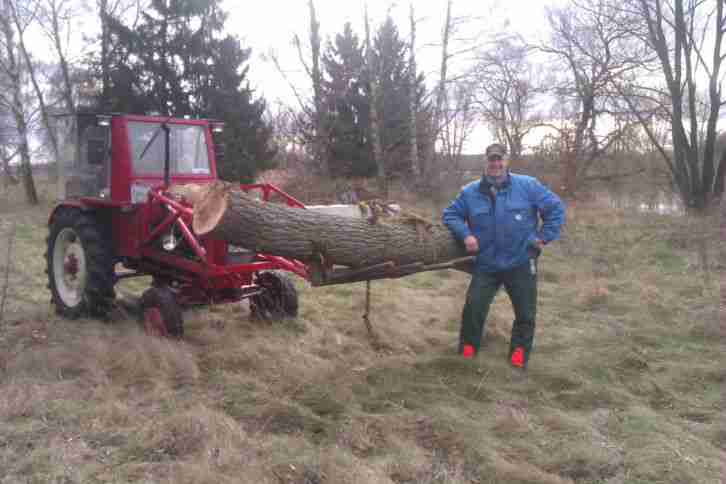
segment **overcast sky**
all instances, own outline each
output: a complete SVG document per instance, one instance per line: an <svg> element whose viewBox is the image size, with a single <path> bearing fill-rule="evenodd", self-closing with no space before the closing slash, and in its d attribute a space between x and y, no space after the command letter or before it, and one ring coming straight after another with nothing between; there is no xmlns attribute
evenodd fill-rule
<svg viewBox="0 0 726 484"><path fill-rule="evenodd" d="M267 99L272 108L278 102L295 106L296 102L292 90L271 61L265 59L270 51L275 51L290 81L295 83L297 89L309 95L311 82L305 75L292 39L297 34L306 45L309 32L309 13L307 0L265 0L258 2L251 8L249 3L236 0L224 0L223 7L229 14L226 24L226 30L239 36L244 46L254 49L250 64L249 79L253 88ZM342 30L345 23L350 21L362 41L364 37L363 14L367 3L372 33L384 22L388 11L393 18L403 39L408 41L410 34L409 10L412 2L416 21L416 51L418 70L424 72L429 88L437 81L441 54L441 37L447 4L447 0L406 0L395 2L388 0L314 0L324 44ZM452 18L456 19L458 31L450 43L449 53L472 45L471 39L478 39L482 45L493 32L516 32L532 42L542 40L546 30L545 7L563 0L452 0ZM481 125L472 136L472 140L465 148L465 152L480 152L491 139L487 128ZM451 74L471 66L471 57L462 53L451 60L449 70Z"/></svg>
<svg viewBox="0 0 726 484"><path fill-rule="evenodd" d="M271 102L279 98L289 102L293 99L290 89L270 61L262 59L271 49L277 53L283 67L292 78L303 84L302 67L291 39L296 33L305 42L309 29L309 17L307 0L265 0L258 2L251 9L249 3L236 0L225 0L223 7L229 14L225 29L240 36L244 45L253 48L250 77L253 86ZM506 31L521 33L533 41L542 35L545 26L544 15L545 6L553 1L519 0L454 0L452 4L452 18L471 18L461 26L451 51L457 48L463 38L472 38L478 34L483 43L488 33ZM362 39L364 35L363 18L364 6L367 2L372 31L382 24L389 10L404 40L409 40L409 1L371 0L314 0L322 34L324 41L342 31L345 22L350 21L354 30ZM417 22L417 61L420 71L425 72L429 86L438 78L441 35L446 9L446 0L412 0ZM459 56L452 67L461 68L469 63L465 56Z"/></svg>

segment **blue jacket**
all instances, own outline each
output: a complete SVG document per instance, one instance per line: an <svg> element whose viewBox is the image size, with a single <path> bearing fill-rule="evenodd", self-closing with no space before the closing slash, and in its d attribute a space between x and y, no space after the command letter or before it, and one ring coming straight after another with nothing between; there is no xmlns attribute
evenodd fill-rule
<svg viewBox="0 0 726 484"><path fill-rule="evenodd" d="M467 184L458 196L443 212L443 221L459 241L463 241L469 234L477 237L480 250L476 259L476 271L493 272L508 270L519 266L527 262L536 239L540 239L546 243L559 239L561 225L565 222L565 208L559 197L533 177L509 173L507 182L497 190L484 179ZM539 218L543 221L540 227Z"/></svg>

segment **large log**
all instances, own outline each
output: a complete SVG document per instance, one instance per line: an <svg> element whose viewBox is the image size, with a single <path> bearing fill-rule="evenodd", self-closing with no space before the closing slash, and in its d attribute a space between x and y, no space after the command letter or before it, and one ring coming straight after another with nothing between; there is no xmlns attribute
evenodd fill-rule
<svg viewBox="0 0 726 484"><path fill-rule="evenodd" d="M326 266L341 265L353 268L365 268L391 262L395 266L405 266L416 263L426 266L436 267L443 262L461 259L466 256L463 246L457 242L443 224L427 224L418 219L403 217L380 221L374 224L366 220L333 215L257 200L233 185L220 182L200 189L195 188L185 195L194 205L193 230L200 235L207 235L257 252L297 259L306 262L318 263L322 260Z"/></svg>

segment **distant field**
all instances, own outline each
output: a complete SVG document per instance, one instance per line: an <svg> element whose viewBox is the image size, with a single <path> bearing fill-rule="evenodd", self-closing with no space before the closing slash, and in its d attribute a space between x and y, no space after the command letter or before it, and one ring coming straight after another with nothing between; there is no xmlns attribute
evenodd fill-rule
<svg viewBox="0 0 726 484"><path fill-rule="evenodd" d="M571 208L563 240L547 248L541 261L540 300L536 347L526 376L510 368L505 360L512 314L504 293L497 297L482 353L472 362L455 355L460 313L468 280L465 274L447 271L419 274L396 281L373 282L371 322L384 346L374 350L363 323L364 284L313 289L298 278L301 312L296 320L267 323L251 321L246 303L186 312L186 336L182 343L146 337L133 319L120 311L110 324L91 320L67 321L57 317L50 306L44 271L45 226L53 191L42 187L43 205L26 208L17 188L0 192L0 299L8 276L3 320L0 324L0 483L450 483L629 483L723 483L726 443L723 363L725 327L719 319L719 295L724 263L717 216L697 221L673 216L642 215L578 204ZM121 284L121 294L140 294L146 281Z"/></svg>

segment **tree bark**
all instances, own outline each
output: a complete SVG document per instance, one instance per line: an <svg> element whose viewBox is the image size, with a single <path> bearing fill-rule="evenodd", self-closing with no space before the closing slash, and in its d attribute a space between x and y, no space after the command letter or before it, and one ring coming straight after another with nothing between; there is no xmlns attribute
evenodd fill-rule
<svg viewBox="0 0 726 484"><path fill-rule="evenodd" d="M333 215L256 200L232 185L217 182L190 198L194 206L193 229L199 235L205 235L261 253L297 259L308 263L312 262L360 268L392 262L396 267L417 263L428 265L450 261L468 256L444 224L430 224L418 218L404 216L372 224L364 218L357 219Z"/></svg>

